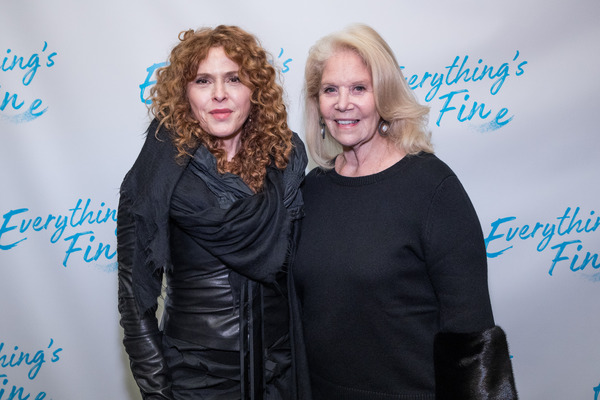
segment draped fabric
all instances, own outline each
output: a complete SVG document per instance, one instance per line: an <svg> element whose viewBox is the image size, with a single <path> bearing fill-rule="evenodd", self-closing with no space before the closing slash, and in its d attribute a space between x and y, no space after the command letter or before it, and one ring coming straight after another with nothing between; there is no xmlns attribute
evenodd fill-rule
<svg viewBox="0 0 600 400"><path fill-rule="evenodd" d="M204 173L200 168L204 159L213 156L201 147L192 161L190 166L205 182L209 188L217 194L221 206L202 210L195 213L171 211L171 216L185 232L227 266L239 274L258 282L275 282L275 276L281 269L284 263L288 248L291 218L283 202L283 173L279 170L269 167L263 191L257 194L243 190L239 183L240 179L219 179L220 177Z"/></svg>
<svg viewBox="0 0 600 400"><path fill-rule="evenodd" d="M210 209L189 220L186 227L212 251L214 255L238 273L258 281L274 283L277 270L283 265L289 241L285 236L289 233L291 221L301 217L302 197L298 188L303 179L308 158L301 141L295 133L293 139L294 148L285 171L269 168L263 192L248 197L243 201L233 203L229 209ZM121 187L121 202L127 205L135 220L136 242L131 250L133 254L133 290L141 314L151 309L160 293L162 272L170 263L169 244L169 212L170 200L174 187L190 160L175 161L177 152L172 142L171 133L163 127L157 132L158 120L153 120L146 134L155 136L157 140L146 140L140 155L126 176ZM247 192L238 186L237 191L227 184L232 174L207 177L207 184L227 197L229 202ZM211 159L212 155L207 151L199 151L199 157ZM258 213L263 219L254 217L254 213ZM214 235L218 236L223 242L214 239ZM203 173L196 167L197 174ZM249 248L256 245L256 249Z"/></svg>
<svg viewBox="0 0 600 400"><path fill-rule="evenodd" d="M263 341L267 336L263 319L265 305L263 287L258 282L276 283L276 275L282 270L288 251L292 219L284 204L284 177L281 171L272 167L268 168L265 184L262 192L254 194L237 175L219 174L216 169L216 159L206 148L201 147L196 152L188 168L203 180L219 201L219 207L206 208L193 213L171 209L171 216L183 230L199 244L231 269L229 280L236 302L240 303L240 334L241 394L243 399L260 399L264 390L263 361L262 349L266 346Z"/></svg>
<svg viewBox="0 0 600 400"><path fill-rule="evenodd" d="M171 217L185 233L231 270L229 277L235 303L239 307L240 323L240 361L243 399L262 399L270 369L278 369L269 356L274 334L268 330L272 324L264 319L266 290L274 288L284 294L286 288L281 279L287 264L287 258L295 245L295 221L302 216L303 203L299 187L303 179L307 161L304 147L297 135L293 134L293 150L286 170L280 170L272 166L268 167L263 190L255 194L235 175L217 173L215 157L203 146L193 150L194 157L176 161L176 151L169 131L163 128L157 132L158 121L153 121L148 130L148 137L138 158L122 183L119 216L134 227L118 235L127 246L119 246L119 259L129 261L118 268L131 268L131 292L140 316L153 311L161 291L162 273L171 265L169 241L170 235L169 222ZM171 197L176 185L186 168L201 178L219 201L219 205L188 213L171 207ZM274 321L282 322L285 316L273 315ZM286 390L293 390L291 383Z"/></svg>

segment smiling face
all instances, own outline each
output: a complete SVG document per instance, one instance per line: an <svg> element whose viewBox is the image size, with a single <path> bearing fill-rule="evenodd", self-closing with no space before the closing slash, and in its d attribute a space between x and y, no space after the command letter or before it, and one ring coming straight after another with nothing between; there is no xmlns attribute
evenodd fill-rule
<svg viewBox="0 0 600 400"><path fill-rule="evenodd" d="M341 50L334 53L326 62L323 70L319 95L319 108L327 127L333 138L346 148L353 148L380 137L375 135L380 117L376 109L371 74L361 57L351 50Z"/></svg>
<svg viewBox="0 0 600 400"><path fill-rule="evenodd" d="M242 128L249 115L251 107L251 90L239 80L239 65L227 57L222 47L215 47L210 49L206 58L199 64L196 78L187 84L187 96L194 116L199 122L202 129L209 134L220 139L229 159L233 157L238 150Z"/></svg>

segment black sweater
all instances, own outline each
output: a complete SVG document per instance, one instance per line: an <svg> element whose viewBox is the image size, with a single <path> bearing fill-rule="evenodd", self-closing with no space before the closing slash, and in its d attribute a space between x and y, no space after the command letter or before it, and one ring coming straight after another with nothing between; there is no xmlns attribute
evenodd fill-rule
<svg viewBox="0 0 600 400"><path fill-rule="evenodd" d="M488 291L486 255L481 227L474 209L464 189L451 169L434 155L407 156L390 168L374 175L351 178L317 168L306 177L304 189L305 212L294 270L294 278L299 299L314 399L433 399L435 391L434 356L434 337L439 331L460 332L475 332L494 326Z"/></svg>

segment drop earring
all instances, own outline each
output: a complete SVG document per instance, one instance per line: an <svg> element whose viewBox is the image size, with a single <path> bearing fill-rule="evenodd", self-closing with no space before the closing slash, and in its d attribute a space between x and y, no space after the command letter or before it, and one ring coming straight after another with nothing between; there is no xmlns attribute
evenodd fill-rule
<svg viewBox="0 0 600 400"><path fill-rule="evenodd" d="M325 139L326 130L326 126L324 122L322 117L320 117L319 120L320 132L323 140L324 139Z"/></svg>
<svg viewBox="0 0 600 400"><path fill-rule="evenodd" d="M378 131L381 136L384 137L388 136L389 132L390 124L389 122L384 120L385 119L381 119L378 126Z"/></svg>

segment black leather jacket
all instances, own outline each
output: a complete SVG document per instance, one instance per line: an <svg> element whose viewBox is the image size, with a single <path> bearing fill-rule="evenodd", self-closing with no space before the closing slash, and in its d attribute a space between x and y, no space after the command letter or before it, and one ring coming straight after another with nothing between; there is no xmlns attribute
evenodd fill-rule
<svg viewBox="0 0 600 400"><path fill-rule="evenodd" d="M152 122L148 130L145 144L136 162L126 176L122 185L118 211L117 234L118 249L119 311L121 315L120 323L124 330L124 347L129 356L132 373L144 399L172 399L169 371L162 353L162 334L155 315L164 271L171 265L170 237L172 230L170 225L169 210L172 192L188 164L175 162L176 153L168 132L162 129L156 136L156 121ZM264 345L269 346L288 333L287 316L287 302L280 297L286 293L285 274L278 274L279 285L260 288L264 308L269 310L270 316L274 312L282 316L283 324L270 321L263 322L267 334ZM176 328L187 325L186 315L169 308L166 315L166 327L174 332L174 336L185 340L195 338ZM306 156L303 145L295 134L295 143L301 162L295 166L302 169L302 177L306 164ZM232 329L230 324L222 329ZM292 234L298 231L293 227ZM140 269L142 263L145 267Z"/></svg>

